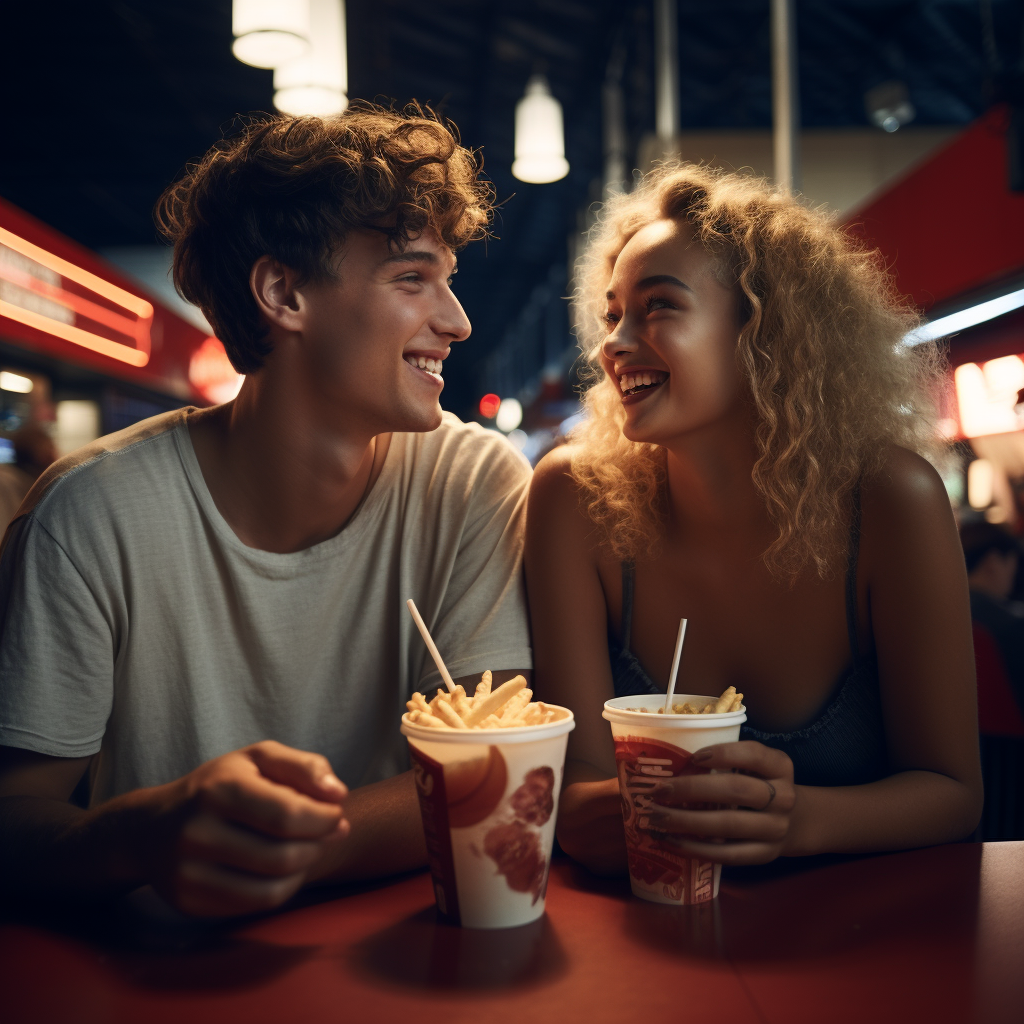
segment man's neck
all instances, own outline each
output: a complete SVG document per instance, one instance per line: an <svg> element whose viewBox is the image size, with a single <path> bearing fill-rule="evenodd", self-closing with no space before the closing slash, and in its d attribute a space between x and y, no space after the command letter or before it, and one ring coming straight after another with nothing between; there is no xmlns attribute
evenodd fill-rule
<svg viewBox="0 0 1024 1024"><path fill-rule="evenodd" d="M277 387L271 377L260 374L249 376L235 402L195 415L189 423L190 435L204 479L217 508L240 540L251 548L280 553L304 550L335 535L344 527L371 488L382 468L391 435L378 436L335 423L325 423L316 409L296 400L293 389Z"/></svg>

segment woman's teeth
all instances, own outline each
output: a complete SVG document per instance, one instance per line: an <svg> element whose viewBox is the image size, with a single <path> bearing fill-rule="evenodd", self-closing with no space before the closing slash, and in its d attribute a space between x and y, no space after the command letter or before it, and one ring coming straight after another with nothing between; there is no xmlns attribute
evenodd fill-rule
<svg viewBox="0 0 1024 1024"><path fill-rule="evenodd" d="M662 384L669 376L666 372L658 371L644 371L634 374L625 374L619 377L620 390L624 394L630 394L645 388Z"/></svg>
<svg viewBox="0 0 1024 1024"><path fill-rule="evenodd" d="M412 366L423 370L440 380L442 379L442 360L422 356L408 355L403 358Z"/></svg>

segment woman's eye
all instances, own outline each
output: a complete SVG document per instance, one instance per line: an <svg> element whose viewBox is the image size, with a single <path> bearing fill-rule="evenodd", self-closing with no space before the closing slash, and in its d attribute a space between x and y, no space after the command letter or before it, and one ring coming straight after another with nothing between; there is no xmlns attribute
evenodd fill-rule
<svg viewBox="0 0 1024 1024"><path fill-rule="evenodd" d="M602 319L604 323L610 326L616 324L620 316L610 311L603 314Z"/></svg>
<svg viewBox="0 0 1024 1024"><path fill-rule="evenodd" d="M648 314L658 309L667 308L676 308L669 302L663 298L653 297L648 299L646 305Z"/></svg>

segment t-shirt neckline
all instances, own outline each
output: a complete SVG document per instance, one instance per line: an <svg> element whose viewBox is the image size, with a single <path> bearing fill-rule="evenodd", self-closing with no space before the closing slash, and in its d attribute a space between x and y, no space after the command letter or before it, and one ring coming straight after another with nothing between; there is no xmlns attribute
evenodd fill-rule
<svg viewBox="0 0 1024 1024"><path fill-rule="evenodd" d="M193 446L188 426L191 412L198 411L186 409L174 430L174 438L184 470L202 511L220 538L235 551L266 568L288 569L301 567L343 554L379 516L384 507L395 460L393 453L397 436L393 434L378 477L342 529L335 535L310 547L294 552L272 552L249 546L240 539L217 508L204 477Z"/></svg>

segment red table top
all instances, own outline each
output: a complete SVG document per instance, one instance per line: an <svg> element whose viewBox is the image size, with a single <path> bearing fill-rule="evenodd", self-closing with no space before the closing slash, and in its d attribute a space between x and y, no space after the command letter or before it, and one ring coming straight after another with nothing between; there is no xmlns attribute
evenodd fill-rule
<svg viewBox="0 0 1024 1024"><path fill-rule="evenodd" d="M723 880L720 898L712 904L677 909L631 898L626 881L598 881L565 859L553 865L546 915L536 924L501 932L461 930L437 921L427 874L357 889L232 927L162 917L142 895L88 924L78 919L0 924L0 1015L9 1024L24 1022L171 1022L175 1024L350 1021L540 1024L566 1022L841 1024L845 1022L1019 1022L1024 1014L1024 843L952 845L796 870Z"/></svg>

